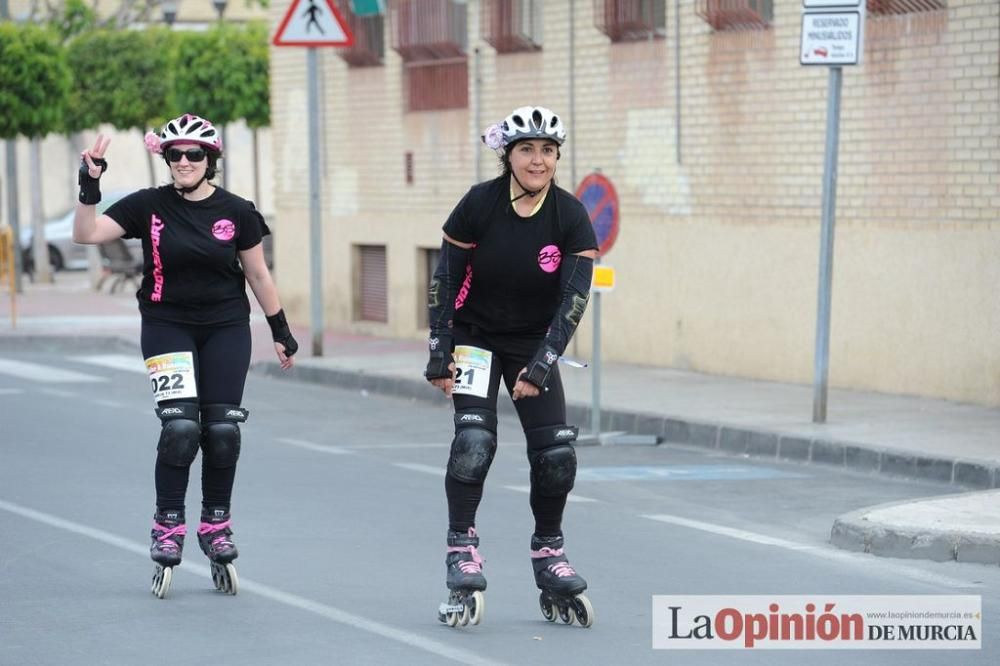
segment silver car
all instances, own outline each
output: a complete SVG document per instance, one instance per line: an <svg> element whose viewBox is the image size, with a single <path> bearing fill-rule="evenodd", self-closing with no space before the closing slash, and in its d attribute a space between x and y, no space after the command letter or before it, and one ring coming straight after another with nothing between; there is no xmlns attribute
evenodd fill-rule
<svg viewBox="0 0 1000 666"><path fill-rule="evenodd" d="M45 222L45 232L50 264L54 271L67 270L86 270L89 265L86 245L74 243L72 238L75 208ZM32 246L33 238L33 228L29 223L20 227L20 240L23 263L27 272L32 272L33 262ZM101 214L116 201L129 192L112 192L103 194L102 200L97 206L97 213ZM126 241L133 256L141 259L141 245L137 240Z"/></svg>

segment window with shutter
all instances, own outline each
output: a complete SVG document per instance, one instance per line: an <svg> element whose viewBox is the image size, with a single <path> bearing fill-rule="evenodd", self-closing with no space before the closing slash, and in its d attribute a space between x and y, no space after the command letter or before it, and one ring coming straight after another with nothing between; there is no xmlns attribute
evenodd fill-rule
<svg viewBox="0 0 1000 666"><path fill-rule="evenodd" d="M385 246L365 245L359 245L355 247L356 267L356 298L355 319L363 321L388 322L387 273L386 250Z"/></svg>

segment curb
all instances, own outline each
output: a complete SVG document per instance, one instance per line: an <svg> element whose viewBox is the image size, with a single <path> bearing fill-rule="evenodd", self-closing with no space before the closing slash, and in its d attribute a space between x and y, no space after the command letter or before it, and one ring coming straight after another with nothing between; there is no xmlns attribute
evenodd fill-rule
<svg viewBox="0 0 1000 666"><path fill-rule="evenodd" d="M69 350L76 352L99 351L119 351L135 353L139 348L135 342L127 338L111 335L94 334L70 335L54 335L0 334L0 349L15 351L44 352L56 352Z"/></svg>
<svg viewBox="0 0 1000 666"><path fill-rule="evenodd" d="M868 553L878 556L911 559L922 559L940 562L952 561L1000 566L1000 536L924 528L902 528L886 523L870 520L868 515L874 511L901 506L913 506L913 500L878 505L845 514L835 519L831 532L830 544L845 550Z"/></svg>
<svg viewBox="0 0 1000 666"><path fill-rule="evenodd" d="M973 490L1000 489L1000 466L980 461L925 456L863 444L785 435L779 432L756 430L718 423L696 421L679 417L609 409L601 409L601 431L655 436L668 443L702 447L732 455L829 466L852 472L936 482ZM283 372L275 361L264 361L252 365L251 371L260 374L327 385L444 405L450 404L450 400L423 380L366 374L362 371L351 371L301 364ZM590 424L590 405L568 403L567 420L572 423ZM510 416L515 413L511 402L500 400L497 411Z"/></svg>

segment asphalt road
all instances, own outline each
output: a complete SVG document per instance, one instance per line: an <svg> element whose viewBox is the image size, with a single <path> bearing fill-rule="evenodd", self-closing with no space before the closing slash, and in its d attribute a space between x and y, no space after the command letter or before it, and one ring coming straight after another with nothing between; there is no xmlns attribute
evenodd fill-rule
<svg viewBox="0 0 1000 666"><path fill-rule="evenodd" d="M732 458L674 446L579 447L580 474L564 523L569 560L589 581L596 619L591 629L545 623L540 615L527 552L531 528L523 439L515 421L501 420L500 444L478 519L488 585L484 620L480 626L450 629L437 622L435 609L446 596L443 559L446 522L443 475L452 428L449 410L418 403L251 375L244 407L250 408L232 507L241 589L235 598L215 592L192 531L167 599L159 600L149 593L148 533L153 507L153 465L158 428L147 381L139 358L98 349L6 350L0 345L0 664L107 664L224 662L246 664L436 664L440 663L703 664L992 664L1000 661L996 640L1000 613L1000 569L978 565L885 559L837 550L827 543L834 517L864 506L949 492L942 486L847 474L816 467ZM979 595L983 606L983 647L979 650L808 651L672 652L652 649L652 595ZM189 516L198 516L200 468L196 462L188 495Z"/></svg>

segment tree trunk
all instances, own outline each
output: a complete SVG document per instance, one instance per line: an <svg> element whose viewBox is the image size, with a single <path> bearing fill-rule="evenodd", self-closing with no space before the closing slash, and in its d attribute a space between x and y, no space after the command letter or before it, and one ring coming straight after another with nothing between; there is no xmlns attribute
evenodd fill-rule
<svg viewBox="0 0 1000 666"><path fill-rule="evenodd" d="M34 184L31 190L31 203L33 234L33 252L36 281L42 283L53 283L53 277L49 262L48 249L45 236L45 223L43 207L41 152L41 138L33 138L30 142L30 165L31 177Z"/></svg>

